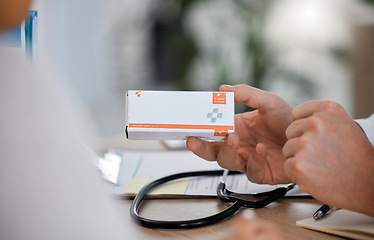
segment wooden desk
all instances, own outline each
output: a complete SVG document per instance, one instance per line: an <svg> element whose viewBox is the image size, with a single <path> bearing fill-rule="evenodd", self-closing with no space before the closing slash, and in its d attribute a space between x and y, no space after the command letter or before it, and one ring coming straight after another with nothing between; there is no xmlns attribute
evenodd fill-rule
<svg viewBox="0 0 374 240"><path fill-rule="evenodd" d="M283 231L286 239L341 239L341 238L323 233L301 228L296 226L296 221L310 217L322 204L316 200L310 197L295 197L282 199L280 202L273 203L265 208L255 210L257 217L268 220L278 225ZM142 207L141 212L142 216L164 220L174 220L191 219L210 215L219 211L225 207L219 200L211 199L198 200L190 199L176 200L155 200L145 201L146 204ZM122 208L122 213L125 214L126 224L125 228L133 228L140 235L135 239L153 240L180 239L209 240L218 240L228 236L231 227L234 222L235 217L214 225L195 229L185 230L158 230L150 229L138 226L130 219L129 210L132 200L118 199ZM165 146L159 141L132 141L126 140L123 134L100 139L100 146L103 151L107 149L157 150L166 150Z"/></svg>
<svg viewBox="0 0 374 240"><path fill-rule="evenodd" d="M308 197L294 197L284 199L279 202L272 204L265 208L255 210L257 217L276 223L283 230L286 239L341 239L339 237L301 228L296 226L296 221L302 219L311 217L315 210L322 205L315 199ZM219 209L221 210L224 206L219 200L211 199L197 200L189 199L179 200L153 200L145 201L145 204L141 211L142 216L149 217L153 217L164 220L177 220L200 217L215 213ZM138 233L139 231L140 239L155 240L175 239L214 240L218 240L228 236L231 227L236 216L232 218L217 224L201 228L186 230L158 230L150 229L138 226L131 219L128 227L135 228ZM129 215L130 200L119 199L123 208L123 213Z"/></svg>

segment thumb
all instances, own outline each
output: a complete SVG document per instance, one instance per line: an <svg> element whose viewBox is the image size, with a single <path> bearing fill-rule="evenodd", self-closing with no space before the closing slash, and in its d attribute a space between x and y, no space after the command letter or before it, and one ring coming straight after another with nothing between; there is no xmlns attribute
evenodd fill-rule
<svg viewBox="0 0 374 240"><path fill-rule="evenodd" d="M240 85L232 86L226 85L222 85L219 90L221 91L234 92L235 100L235 102L240 103L242 103L250 107L258 109L267 106L269 103L274 102L279 102L279 97L274 94L260 90L260 89L249 86L249 85L242 84Z"/></svg>

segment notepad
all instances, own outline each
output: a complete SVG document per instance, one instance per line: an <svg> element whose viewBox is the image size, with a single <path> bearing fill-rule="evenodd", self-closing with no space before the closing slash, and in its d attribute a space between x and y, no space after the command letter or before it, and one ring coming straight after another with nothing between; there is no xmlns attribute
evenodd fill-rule
<svg viewBox="0 0 374 240"><path fill-rule="evenodd" d="M345 237L356 239L368 240L369 239L374 240L374 217L372 217L352 211L342 209L331 213L325 217L317 221L312 218L301 220L296 222L296 225L301 227L323 232Z"/></svg>

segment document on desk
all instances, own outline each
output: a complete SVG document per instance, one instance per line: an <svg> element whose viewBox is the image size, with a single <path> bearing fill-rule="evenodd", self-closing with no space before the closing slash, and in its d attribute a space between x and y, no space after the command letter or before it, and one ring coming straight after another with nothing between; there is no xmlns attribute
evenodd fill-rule
<svg viewBox="0 0 374 240"><path fill-rule="evenodd" d="M106 183L109 192L115 194L127 196L135 196L144 185L153 180L173 174L183 172L209 170L219 170L221 169L217 163L204 160L198 157L189 151L136 151L110 150L109 152L119 155L122 159L117 181L115 184ZM187 196L216 196L216 189L221 177L222 176L210 177L203 177L198 177L178 180L165 184L151 193L155 195L179 195L180 197ZM250 183L244 174L227 176L226 184L227 188L238 193L254 193L272 190L283 185L271 185ZM303 196L308 195L297 187L290 191L287 196Z"/></svg>
<svg viewBox="0 0 374 240"><path fill-rule="evenodd" d="M374 217L372 217L352 211L341 209L328 214L323 218L317 221L312 218L301 220L296 222L296 225L302 227L314 230L332 234L350 238L354 239L373 240L374 238Z"/></svg>

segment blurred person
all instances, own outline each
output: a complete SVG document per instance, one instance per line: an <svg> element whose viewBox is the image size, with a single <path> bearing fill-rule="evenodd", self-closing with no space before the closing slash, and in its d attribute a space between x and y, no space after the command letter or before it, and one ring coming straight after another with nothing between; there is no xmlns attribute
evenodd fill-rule
<svg viewBox="0 0 374 240"><path fill-rule="evenodd" d="M277 95L245 85L232 86L222 85L219 90L234 92L236 101L256 109L255 111L235 115L235 134L230 134L224 142L206 142L192 137L187 140L187 147L198 156L210 161L217 161L221 167L245 173L250 181L258 183L274 184L295 182L303 190L322 202L338 208L343 208L374 216L374 149L368 138L374 139L374 123L372 118L355 122L339 104L329 101L322 101L308 102L293 108Z"/></svg>
<svg viewBox="0 0 374 240"><path fill-rule="evenodd" d="M254 211L249 209L245 209L240 215L237 219L235 219L230 233L228 237L223 240L254 240L258 239L259 240L280 240L285 239L283 232L279 228L279 227L274 224L262 219L258 219L255 215Z"/></svg>
<svg viewBox="0 0 374 240"><path fill-rule="evenodd" d="M105 195L101 188L100 174L90 162L83 146L83 139L81 135L81 129L72 115L70 103L61 88L54 80L33 67L25 59L25 54L10 48L0 48L0 152L1 156L0 177L1 198L0 203L0 238L9 240L18 239L55 239L124 239L128 238L135 239L133 233L123 226L127 223L117 207L117 202ZM30 0L0 0L0 34L21 23L29 8Z"/></svg>

